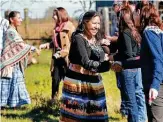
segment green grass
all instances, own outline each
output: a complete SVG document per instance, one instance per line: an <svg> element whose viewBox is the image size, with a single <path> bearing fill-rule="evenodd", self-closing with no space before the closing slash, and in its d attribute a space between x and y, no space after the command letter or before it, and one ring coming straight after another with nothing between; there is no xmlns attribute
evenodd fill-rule
<svg viewBox="0 0 163 122"><path fill-rule="evenodd" d="M32 65L31 65L26 69L25 76L26 84L28 91L29 91L32 102L32 104L23 106L19 108L15 109L7 108L1 111L1 122L58 122L59 116L59 108L58 103L52 105L49 101L51 96L51 84L50 69L51 55L51 51L42 51L40 56L38 57L34 56L38 59L38 64ZM120 96L119 91L116 86L116 82L114 72L110 71L102 74L104 85L106 92L107 103L108 107L108 111L110 118L109 122L126 122L126 120L123 120L119 112L120 100ZM61 91L62 83L60 85L60 94L61 96Z"/></svg>

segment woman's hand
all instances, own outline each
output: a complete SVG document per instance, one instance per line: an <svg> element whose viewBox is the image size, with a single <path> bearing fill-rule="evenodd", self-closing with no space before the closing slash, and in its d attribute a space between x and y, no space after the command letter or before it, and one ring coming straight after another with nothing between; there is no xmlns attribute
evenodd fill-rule
<svg viewBox="0 0 163 122"><path fill-rule="evenodd" d="M121 72L123 68L122 69L122 65L121 62L117 61L113 63L111 67L112 70L116 72Z"/></svg>
<svg viewBox="0 0 163 122"><path fill-rule="evenodd" d="M105 38L111 41L112 39L113 38L109 35L105 35Z"/></svg>
<svg viewBox="0 0 163 122"><path fill-rule="evenodd" d="M150 105L152 104L150 103L154 102L152 101L156 99L158 95L158 91L156 89L152 88L150 88L149 93L149 101L148 101Z"/></svg>
<svg viewBox="0 0 163 122"><path fill-rule="evenodd" d="M105 53L104 60L105 61L109 61L109 55Z"/></svg>
<svg viewBox="0 0 163 122"><path fill-rule="evenodd" d="M46 44L41 44L39 47L40 51L42 49L49 49L50 44L48 43L44 43Z"/></svg>
<svg viewBox="0 0 163 122"><path fill-rule="evenodd" d="M110 40L106 39L102 39L101 41L101 45L108 45L106 46L110 45Z"/></svg>
<svg viewBox="0 0 163 122"><path fill-rule="evenodd" d="M31 46L31 52L29 53L36 52L36 53L39 57L40 53L40 50L34 46Z"/></svg>
<svg viewBox="0 0 163 122"><path fill-rule="evenodd" d="M37 47L36 49L36 53L39 57L41 51L41 49L40 51Z"/></svg>
<svg viewBox="0 0 163 122"><path fill-rule="evenodd" d="M112 42L117 42L118 38L118 36L115 36L105 35L105 38L111 41Z"/></svg>

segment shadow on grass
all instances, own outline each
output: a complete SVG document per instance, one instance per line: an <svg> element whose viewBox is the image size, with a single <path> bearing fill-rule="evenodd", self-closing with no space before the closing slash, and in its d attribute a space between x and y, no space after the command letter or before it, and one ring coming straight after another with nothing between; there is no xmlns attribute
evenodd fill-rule
<svg viewBox="0 0 163 122"><path fill-rule="evenodd" d="M59 120L57 118L53 119L48 116L51 115L52 115L56 117L59 117L59 110L58 110L54 112L54 110L50 110L50 108L47 112L45 109L46 108L40 108L42 107L33 109L30 111L24 114L18 115L19 114L15 114L11 113L13 114L9 114L1 115L6 118L10 118L14 119L19 118L25 119L27 118L32 120L30 121L37 122L59 122ZM119 118L111 117L110 116L109 121L120 122L120 119Z"/></svg>
<svg viewBox="0 0 163 122"><path fill-rule="evenodd" d="M59 116L59 101L56 103L50 103L50 101L47 101L47 103L39 107L40 106L35 106L37 107L32 108L32 110L27 109L26 107L22 107L18 108L15 110L16 109L7 108L4 110L11 111L16 111L11 113L9 112L3 112L2 110L2 117L11 119L31 119L31 121L36 122L59 122L58 118ZM110 115L109 120L109 121L120 122L120 119L115 117L111 117ZM20 122L19 120L18 122Z"/></svg>
<svg viewBox="0 0 163 122"><path fill-rule="evenodd" d="M25 109L19 108L15 110L7 108L6 110L9 111L7 110L16 111L11 113L7 112L3 112L2 110L2 117L6 118L7 120L7 118L14 119L31 119L31 121L36 122L58 122L57 116L58 118L59 116L59 107L58 103L56 104L57 103L53 103L53 104L45 106L40 106L39 108L39 106L32 108L32 110ZM20 115L19 113L20 111ZM22 115L21 113L22 111ZM25 112L26 111L28 112Z"/></svg>

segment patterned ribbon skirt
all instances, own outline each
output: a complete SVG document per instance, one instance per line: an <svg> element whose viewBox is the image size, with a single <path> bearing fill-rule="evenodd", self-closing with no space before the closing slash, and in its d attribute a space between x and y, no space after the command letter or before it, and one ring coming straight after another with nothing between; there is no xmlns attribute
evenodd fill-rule
<svg viewBox="0 0 163 122"><path fill-rule="evenodd" d="M64 80L62 95L61 100L61 104L60 111L61 115L60 118L60 122L88 122L92 121L97 122L108 122L108 115L107 111L105 93L103 83L102 84L101 78L97 78L100 76L85 76L81 77L76 75L78 73L76 73L71 75L67 75Z"/></svg>

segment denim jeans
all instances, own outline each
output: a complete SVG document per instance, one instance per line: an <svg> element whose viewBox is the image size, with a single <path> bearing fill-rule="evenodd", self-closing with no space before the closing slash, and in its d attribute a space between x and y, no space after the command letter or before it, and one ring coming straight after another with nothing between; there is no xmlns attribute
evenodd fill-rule
<svg viewBox="0 0 163 122"><path fill-rule="evenodd" d="M138 113L139 117L138 115L139 122L146 122L147 118L147 112L145 99L145 95L143 91L142 77L141 68L138 68L138 72L136 76L135 83L136 89L135 93L136 91L136 97L138 108Z"/></svg>
<svg viewBox="0 0 163 122"><path fill-rule="evenodd" d="M126 103L124 92L124 90L122 86L121 79L121 72L116 72L115 76L116 74L117 86L118 87L120 91L121 99L120 112L122 115L128 115L128 109Z"/></svg>
<svg viewBox="0 0 163 122"><path fill-rule="evenodd" d="M145 97L143 92L143 88L141 74L141 70L140 68L137 68L133 69L126 69L121 72L122 73L116 74L118 82L118 86L121 92L122 103L121 104L121 112L125 113L126 115L128 112L128 122L145 122L147 117L146 112Z"/></svg>
<svg viewBox="0 0 163 122"><path fill-rule="evenodd" d="M135 74L133 78L132 78L135 85L135 91L136 99L138 110L138 118L139 122L145 122L147 119L147 115L145 101L145 94L144 96L142 81L141 68L137 68L139 69L135 69ZM123 74L121 71L120 73L116 73L117 82L117 86L120 90L121 98L121 105L120 112L124 115L128 115L128 108L127 104L126 100L127 101L125 96L125 92L121 82L123 82Z"/></svg>

